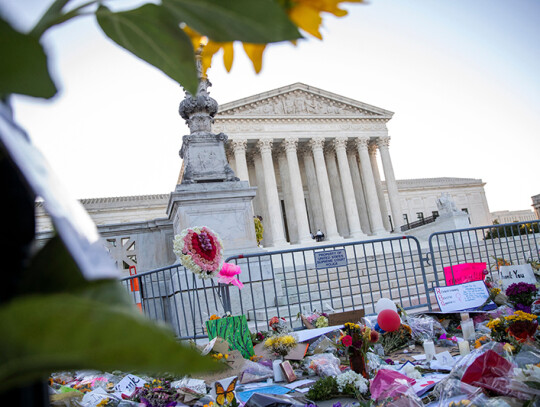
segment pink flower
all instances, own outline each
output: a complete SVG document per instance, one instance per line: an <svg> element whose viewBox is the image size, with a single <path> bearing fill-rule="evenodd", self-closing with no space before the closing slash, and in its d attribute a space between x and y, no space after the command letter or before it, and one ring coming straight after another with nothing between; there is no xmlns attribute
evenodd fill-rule
<svg viewBox="0 0 540 407"><path fill-rule="evenodd" d="M230 284L234 285L241 289L243 288L243 283L238 280L236 276L240 274L241 270L240 266L234 264L228 263L224 263L218 275L218 283Z"/></svg>
<svg viewBox="0 0 540 407"><path fill-rule="evenodd" d="M341 340L342 344L347 347L351 346L352 344L352 337L349 335L347 335L341 338Z"/></svg>

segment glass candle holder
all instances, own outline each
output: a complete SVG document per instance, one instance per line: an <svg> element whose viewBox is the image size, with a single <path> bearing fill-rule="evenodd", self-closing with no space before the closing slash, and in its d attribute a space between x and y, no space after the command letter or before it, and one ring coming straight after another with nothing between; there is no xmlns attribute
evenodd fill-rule
<svg viewBox="0 0 540 407"><path fill-rule="evenodd" d="M426 357L426 360L429 364L434 357L436 352L434 342L431 340L426 340L423 342L423 346Z"/></svg>

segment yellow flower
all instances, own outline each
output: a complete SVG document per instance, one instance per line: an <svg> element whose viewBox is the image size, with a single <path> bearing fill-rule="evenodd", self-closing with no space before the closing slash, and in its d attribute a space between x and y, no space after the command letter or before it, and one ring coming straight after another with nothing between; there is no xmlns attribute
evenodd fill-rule
<svg viewBox="0 0 540 407"><path fill-rule="evenodd" d="M492 290L491 288L491 293L495 296L499 294L501 291L501 289L499 288L493 288Z"/></svg>
<svg viewBox="0 0 540 407"><path fill-rule="evenodd" d="M509 343L505 343L503 347L504 350L508 352L513 352L515 349L515 347Z"/></svg>
<svg viewBox="0 0 540 407"><path fill-rule="evenodd" d="M490 329L494 329L498 327L501 323L501 319L499 317L488 322L486 326Z"/></svg>
<svg viewBox="0 0 540 407"><path fill-rule="evenodd" d="M214 403L213 403L211 400L208 404L209 407L212 407Z"/></svg>
<svg viewBox="0 0 540 407"><path fill-rule="evenodd" d="M360 3L364 0L290 0L283 2L287 13L291 21L301 29L315 37L322 40L322 36L319 30L322 23L321 13L325 12L332 14L337 17L343 17L349 13L345 10L339 8L340 3L351 2ZM233 65L234 53L233 42L215 42L200 34L188 26L184 26L183 30L190 37L194 49L198 50L202 44L206 44L202 51L201 57L203 76L206 76L207 69L210 67L213 57L219 50L223 49L223 61L226 69L229 73ZM267 44L262 44L242 43L245 52L252 62L255 72L258 73L262 70L262 58Z"/></svg>
<svg viewBox="0 0 540 407"><path fill-rule="evenodd" d="M226 359L228 359L229 355L227 354L225 354L224 357Z"/></svg>
<svg viewBox="0 0 540 407"><path fill-rule="evenodd" d="M506 318L507 320L511 322L520 321L529 321L529 322L533 321L537 319L537 316L533 314L526 313L523 311L519 310L514 312L514 314L507 317Z"/></svg>
<svg viewBox="0 0 540 407"><path fill-rule="evenodd" d="M322 23L322 18L320 14L323 12L328 12L338 17L342 17L348 14L346 10L341 9L337 6L347 1L341 0L295 0L292 7L288 11L289 17L293 23L303 30L315 37L322 40L322 36L319 30ZM349 2L361 2L364 0L346 0Z"/></svg>

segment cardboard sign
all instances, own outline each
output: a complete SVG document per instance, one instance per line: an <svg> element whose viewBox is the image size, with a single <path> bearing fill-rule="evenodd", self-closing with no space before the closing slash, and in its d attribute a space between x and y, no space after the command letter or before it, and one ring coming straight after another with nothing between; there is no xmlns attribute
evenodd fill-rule
<svg viewBox="0 0 540 407"><path fill-rule="evenodd" d="M365 311L363 309L359 310L355 310L338 313L330 314L328 316L328 322L329 326L339 325L343 325L347 322L352 322L356 323L362 320L365 315Z"/></svg>
<svg viewBox="0 0 540 407"><path fill-rule="evenodd" d="M483 272L486 268L486 262L482 263L466 263L454 265L452 266L444 267L444 272L446 284L448 286L474 281L479 281L484 279L484 275Z"/></svg>
<svg viewBox="0 0 540 407"><path fill-rule="evenodd" d="M224 338L230 344L230 350L239 350L244 358L248 359L254 355L253 345L250 332L248 328L246 316L243 315L239 316L235 316L206 321L206 325L208 336L210 340L216 337Z"/></svg>
<svg viewBox="0 0 540 407"><path fill-rule="evenodd" d="M434 289L437 301L441 312L448 313L477 308L483 305L489 296L487 289L483 281L475 281L462 284L444 287L437 287Z"/></svg>
<svg viewBox="0 0 540 407"><path fill-rule="evenodd" d="M536 284L536 278L532 269L531 264L527 263L526 264L505 266L499 266L499 278L502 283L503 290L506 290L510 285L515 283L524 282L530 284Z"/></svg>
<svg viewBox="0 0 540 407"><path fill-rule="evenodd" d="M345 249L339 249L335 250L331 250L318 252L315 252L315 263L317 269L326 268L332 268L336 267L347 266L347 257Z"/></svg>

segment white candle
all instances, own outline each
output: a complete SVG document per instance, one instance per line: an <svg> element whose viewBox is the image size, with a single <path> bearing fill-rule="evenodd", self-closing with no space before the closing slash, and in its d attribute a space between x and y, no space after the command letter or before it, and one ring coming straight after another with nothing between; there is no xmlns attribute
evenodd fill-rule
<svg viewBox="0 0 540 407"><path fill-rule="evenodd" d="M435 355L435 346L433 341L431 340L427 340L423 342L423 347L425 352L426 358L426 360L429 364Z"/></svg>
<svg viewBox="0 0 540 407"><path fill-rule="evenodd" d="M469 319L469 313L463 313L459 314L461 315L461 320L464 321Z"/></svg>
<svg viewBox="0 0 540 407"><path fill-rule="evenodd" d="M274 360L272 365L273 367L274 381L277 382L281 382L285 380L280 364L282 363L282 360L281 360L277 359L279 360Z"/></svg>
<svg viewBox="0 0 540 407"><path fill-rule="evenodd" d="M464 356L470 353L470 349L469 342L465 340L460 342L459 341L458 345L461 357L462 356Z"/></svg>
<svg viewBox="0 0 540 407"><path fill-rule="evenodd" d="M466 341L469 340L474 340L475 338L475 331L474 324L473 320L469 319L468 320L462 321L461 325L463 336L463 337Z"/></svg>

